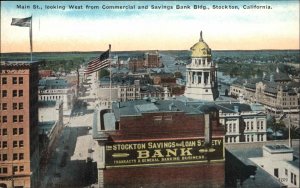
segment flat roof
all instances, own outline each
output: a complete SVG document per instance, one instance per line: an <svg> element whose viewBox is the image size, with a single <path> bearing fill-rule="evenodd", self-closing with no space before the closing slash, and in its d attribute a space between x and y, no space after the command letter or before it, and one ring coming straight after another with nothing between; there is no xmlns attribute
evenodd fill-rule
<svg viewBox="0 0 300 188"><path fill-rule="evenodd" d="M265 171L259 167L253 162L248 158L262 157L263 155L262 148L252 148L242 147L240 148L228 149L226 150L230 153L244 165L244 168L248 168L246 169L240 169L240 172L237 172L243 174L248 170L252 169L252 173L241 182L242 183L242 187L254 188L261 187L270 188L277 187L281 187L285 185L281 183ZM236 165L235 161L230 161L234 164L231 165ZM227 159L226 163L228 163L229 158L227 156L226 161ZM255 176L253 177L255 178L251 178L251 175Z"/></svg>
<svg viewBox="0 0 300 188"><path fill-rule="evenodd" d="M143 114L141 113L160 112L183 112L187 114L203 114L203 112L198 109L193 107L192 105L188 105L188 103L185 103L181 101L175 100L151 100L153 101L147 100L136 100L132 101L120 102L113 103L113 110L117 120L118 118L119 121L120 117L129 116L139 116Z"/></svg>
<svg viewBox="0 0 300 188"><path fill-rule="evenodd" d="M29 65L39 62L37 61L2 61L0 62L1 66L16 66L25 65Z"/></svg>
<svg viewBox="0 0 300 188"><path fill-rule="evenodd" d="M263 148L264 149L270 152L271 153L293 153L293 149L283 144L270 144L268 145L264 145Z"/></svg>

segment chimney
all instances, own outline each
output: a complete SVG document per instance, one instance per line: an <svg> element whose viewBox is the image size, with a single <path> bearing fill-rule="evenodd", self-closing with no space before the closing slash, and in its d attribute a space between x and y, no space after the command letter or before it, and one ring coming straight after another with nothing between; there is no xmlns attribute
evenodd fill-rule
<svg viewBox="0 0 300 188"><path fill-rule="evenodd" d="M239 111L239 106L234 105L236 106L234 106L234 110L237 114Z"/></svg>
<svg viewBox="0 0 300 188"><path fill-rule="evenodd" d="M205 139L205 143L206 145L210 145L211 143L211 127L210 123L211 125L209 114L204 114L205 126L204 135Z"/></svg>

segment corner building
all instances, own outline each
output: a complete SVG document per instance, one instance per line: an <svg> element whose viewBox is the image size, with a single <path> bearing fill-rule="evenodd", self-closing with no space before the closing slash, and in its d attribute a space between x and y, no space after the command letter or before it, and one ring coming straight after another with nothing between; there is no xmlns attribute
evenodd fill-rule
<svg viewBox="0 0 300 188"><path fill-rule="evenodd" d="M21 62L14 61L10 62L1 62L0 67L0 187L16 187L21 188L38 187L39 171L38 129L37 130L38 122L38 67L37 62Z"/></svg>
<svg viewBox="0 0 300 188"><path fill-rule="evenodd" d="M112 109L99 109L94 113L93 137L98 143L97 151L98 155L97 163L98 173L98 183L99 187L224 187L225 177L224 134L224 127L219 124L218 110L209 106L202 111L198 109L199 105L192 105L176 100L157 100L139 100L113 103Z"/></svg>
<svg viewBox="0 0 300 188"><path fill-rule="evenodd" d="M191 47L191 63L186 66L186 89L184 95L188 98L195 100L214 101L219 95L218 89L217 74L217 69L215 65L212 60L211 50L207 44L202 37L202 30L200 33L200 37L199 41Z"/></svg>

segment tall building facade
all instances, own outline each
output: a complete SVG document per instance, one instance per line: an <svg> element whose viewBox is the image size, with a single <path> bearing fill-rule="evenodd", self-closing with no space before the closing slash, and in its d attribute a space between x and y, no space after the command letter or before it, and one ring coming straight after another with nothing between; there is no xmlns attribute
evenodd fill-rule
<svg viewBox="0 0 300 188"><path fill-rule="evenodd" d="M185 96L192 99L199 100L214 101L219 95L218 91L217 74L217 69L215 65L212 60L211 50L207 44L202 37L202 30L200 33L200 37L199 41L191 47L191 63L186 66L186 85Z"/></svg>
<svg viewBox="0 0 300 188"><path fill-rule="evenodd" d="M38 187L39 170L38 129L38 66L36 62L12 62L1 62L0 67L0 109L0 187L16 187L21 188L34 187Z"/></svg>

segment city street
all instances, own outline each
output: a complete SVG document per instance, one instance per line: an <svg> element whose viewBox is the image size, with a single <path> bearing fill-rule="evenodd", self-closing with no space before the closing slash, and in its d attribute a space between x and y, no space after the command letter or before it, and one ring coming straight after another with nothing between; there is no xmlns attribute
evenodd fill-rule
<svg viewBox="0 0 300 188"><path fill-rule="evenodd" d="M91 160L88 160L88 158L92 158L93 152L94 142L91 135L89 134L89 130L92 125L93 113L83 114L85 113L74 113L73 117L64 118L64 123L65 125L61 135L57 140L49 161L47 166L41 173L42 187L83 187L88 186L96 182L97 173L96 168L96 163Z"/></svg>

